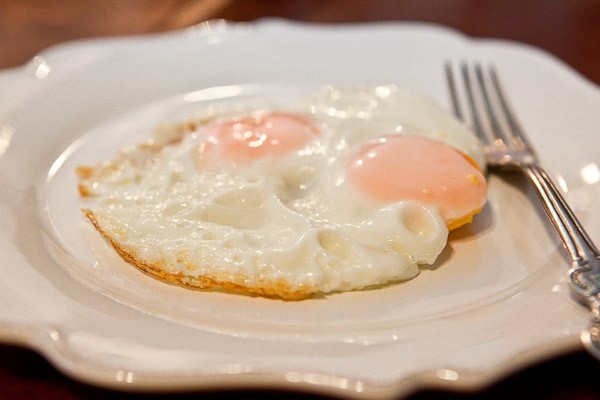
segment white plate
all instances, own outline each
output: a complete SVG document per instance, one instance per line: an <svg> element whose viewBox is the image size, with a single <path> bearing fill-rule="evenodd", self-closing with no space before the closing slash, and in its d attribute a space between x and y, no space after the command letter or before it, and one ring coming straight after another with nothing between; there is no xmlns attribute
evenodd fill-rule
<svg viewBox="0 0 600 400"><path fill-rule="evenodd" d="M476 388L520 367L579 347L579 331L587 325L587 310L571 298L564 276L568 265L560 244L523 179L490 177L489 203L474 225L454 232L439 264L406 283L368 291L339 294L297 303L217 293L193 292L160 283L124 264L85 224L79 212L73 169L79 163L112 154L120 146L145 136L155 123L180 116L209 103L263 99L272 96L292 96L319 85L394 83L415 88L447 106L442 64L447 60L477 59L494 63L548 170L566 190L566 196L593 238L600 242L600 213L592 212L600 194L598 162L600 91L555 59L535 49L513 43L470 39L443 28L422 24L302 25L267 19L250 25L213 21L173 34L70 43L40 54L23 68L0 72L0 341L28 346L44 354L58 369L79 380L117 389L170 390L226 388L266 388L293 389L371 399L398 397L420 387Z"/></svg>

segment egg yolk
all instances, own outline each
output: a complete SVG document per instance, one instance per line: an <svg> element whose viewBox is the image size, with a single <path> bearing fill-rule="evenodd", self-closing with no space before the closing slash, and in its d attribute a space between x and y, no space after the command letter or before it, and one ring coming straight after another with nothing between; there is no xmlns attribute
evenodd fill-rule
<svg viewBox="0 0 600 400"><path fill-rule="evenodd" d="M318 129L308 117L296 114L281 112L260 112L247 117L221 122L209 128L207 133L215 138L218 144L221 156L233 162L247 162L267 156L274 156L286 154L303 146L318 133Z"/></svg>
<svg viewBox="0 0 600 400"><path fill-rule="evenodd" d="M486 201L487 189L485 178L476 164L469 158L450 145L428 138L417 136L389 135L362 147L346 168L348 180L366 194L383 202L392 202L404 200L413 200L437 206L449 229L453 229L471 221L474 214L480 211Z"/></svg>

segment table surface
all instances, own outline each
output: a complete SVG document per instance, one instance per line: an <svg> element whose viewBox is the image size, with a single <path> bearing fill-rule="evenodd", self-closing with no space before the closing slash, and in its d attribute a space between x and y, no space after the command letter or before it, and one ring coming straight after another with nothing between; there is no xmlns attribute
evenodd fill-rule
<svg viewBox="0 0 600 400"><path fill-rule="evenodd" d="M475 37L491 37L523 42L545 50L568 64L595 84L600 86L600 0L315 0L70 0L0 0L0 69L21 66L41 50L58 43L82 38L162 32L187 27L208 19L225 19L237 21L250 21L264 17L280 17L294 20L327 23L384 21L422 21L444 25ZM411 399L501 399L516 396L550 399L600 399L600 363L582 351L563 355L520 371L483 390L472 393L423 391L409 395ZM107 397L137 399L174 397L157 394L121 393L85 385L62 375L40 356L28 350L0 344L0 398L94 399ZM254 392L265 398L279 398L283 393L271 392ZM314 397L301 393L284 393L290 398L301 399ZM223 398L231 393L202 393L207 398ZM176 399L197 397L198 393L177 394Z"/></svg>

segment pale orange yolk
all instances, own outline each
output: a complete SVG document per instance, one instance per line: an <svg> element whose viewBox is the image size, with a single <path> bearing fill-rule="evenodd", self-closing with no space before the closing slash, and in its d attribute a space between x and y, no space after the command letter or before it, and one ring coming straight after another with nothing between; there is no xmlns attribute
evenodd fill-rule
<svg viewBox="0 0 600 400"><path fill-rule="evenodd" d="M317 134L318 130L309 118L296 114L280 112L261 113L243 118L225 121L208 128L207 133L216 138L221 156L231 161L238 162L245 162L255 160L267 156L274 156L286 154L303 146Z"/></svg>
<svg viewBox="0 0 600 400"><path fill-rule="evenodd" d="M348 180L366 194L384 202L394 202L404 200L413 200L437 206L449 229L453 229L472 220L472 216L481 210L487 198L487 186L483 174L472 160L451 146L432 139L416 136L391 135L383 137L377 142L362 147L347 167Z"/></svg>

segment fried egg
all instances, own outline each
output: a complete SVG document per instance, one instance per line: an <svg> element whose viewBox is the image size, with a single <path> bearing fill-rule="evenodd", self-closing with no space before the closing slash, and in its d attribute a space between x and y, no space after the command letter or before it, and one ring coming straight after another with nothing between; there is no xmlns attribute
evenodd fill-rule
<svg viewBox="0 0 600 400"><path fill-rule="evenodd" d="M77 168L84 215L125 260L153 277L188 288L215 290L285 299L300 299L312 296L376 287L410 279L419 274L419 265L434 263L447 243L448 231L469 222L483 208L487 192L482 151L472 132L438 105L417 92L392 85L358 88L326 87L298 100L297 104L273 105L215 113L199 120L189 120L158 129L150 142L129 147L104 163Z"/></svg>

